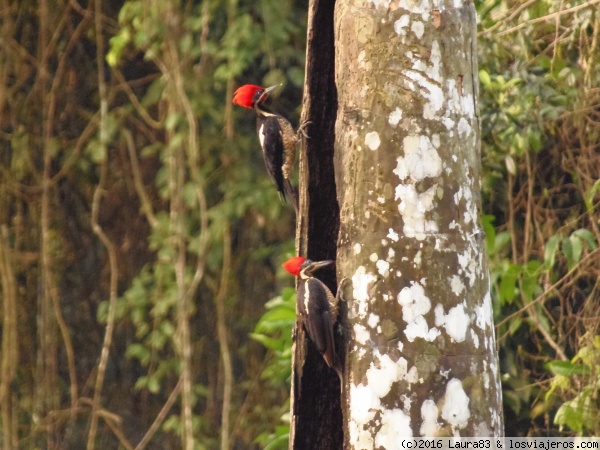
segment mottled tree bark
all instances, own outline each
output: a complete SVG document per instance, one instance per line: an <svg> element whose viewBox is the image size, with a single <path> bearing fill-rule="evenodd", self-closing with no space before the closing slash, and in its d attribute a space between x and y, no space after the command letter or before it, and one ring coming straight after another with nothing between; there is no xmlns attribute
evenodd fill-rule
<svg viewBox="0 0 600 450"><path fill-rule="evenodd" d="M473 3L460 0L371 0L337 0L335 13L336 81L338 96L335 154L337 193L340 206L340 227L337 254L337 273L352 280L344 290L348 311L348 336L345 371L347 399L343 402L345 448L396 448L399 437L438 436L498 436L503 434L501 391L483 234L480 224L480 156L477 105L476 18Z"/></svg>

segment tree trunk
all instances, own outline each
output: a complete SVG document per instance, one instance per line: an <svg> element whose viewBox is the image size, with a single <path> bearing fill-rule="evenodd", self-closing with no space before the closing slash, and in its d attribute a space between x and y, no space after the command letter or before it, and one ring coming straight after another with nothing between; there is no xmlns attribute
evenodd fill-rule
<svg viewBox="0 0 600 450"><path fill-rule="evenodd" d="M335 259L339 222L339 210L336 195L333 160L334 148L334 131L337 103L334 73L334 0L311 0L309 7L307 34L307 53L305 87L303 107L303 120L313 121L307 130L310 137L300 157L300 204L296 233L298 254L313 260ZM291 401L291 427L289 449L312 449L334 450L343 448L343 431L339 381L335 372L328 367L312 343L307 337L301 324L297 323L294 334L292 390ZM335 270L319 270L319 277L335 293Z"/></svg>
<svg viewBox="0 0 600 450"><path fill-rule="evenodd" d="M337 274L352 280L344 290L348 311L345 377L348 397L343 403L345 448L397 448L398 437L439 436L499 436L503 434L502 401L483 232L480 225L480 156L477 105L476 17L473 3L458 0L436 2L375 0L368 2L337 0L335 15L335 69L338 98L335 146L336 185L340 211L340 227L337 252Z"/></svg>

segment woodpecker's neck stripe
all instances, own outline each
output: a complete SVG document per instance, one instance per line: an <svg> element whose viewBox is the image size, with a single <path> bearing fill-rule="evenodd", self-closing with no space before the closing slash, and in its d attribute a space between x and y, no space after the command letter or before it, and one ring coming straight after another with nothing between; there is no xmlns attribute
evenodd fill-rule
<svg viewBox="0 0 600 450"><path fill-rule="evenodd" d="M267 117L273 117L277 115L273 113L261 103L256 103L254 106L256 113L262 116Z"/></svg>

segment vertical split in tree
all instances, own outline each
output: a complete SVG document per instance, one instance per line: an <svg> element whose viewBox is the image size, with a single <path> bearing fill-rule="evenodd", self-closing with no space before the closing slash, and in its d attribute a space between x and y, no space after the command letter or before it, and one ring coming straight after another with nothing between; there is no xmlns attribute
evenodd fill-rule
<svg viewBox="0 0 600 450"><path fill-rule="evenodd" d="M338 99L335 154L337 191L340 208L340 229L337 253L337 271L353 281L348 293L348 337L345 372L348 397L343 404L346 448L394 448L400 437L439 436L499 436L503 434L501 390L483 233L480 223L480 160L477 103L476 18L473 3L454 0L435 2L386 1L361 2L337 0L335 20L336 44L335 70Z"/></svg>
<svg viewBox="0 0 600 450"><path fill-rule="evenodd" d="M298 254L316 261L335 259L339 222L339 210L336 194L333 159L334 149L334 132L337 103L334 70L334 33L333 28L334 0L312 0L309 5L307 32L307 52L303 109L301 123L312 121L309 131L310 139L305 140L306 146L300 154L299 163L299 210L296 234L296 250ZM297 322L293 352L290 441L290 449L341 449L343 445L343 429L339 381L335 372L329 368L315 347L306 338L303 327ZM334 268L322 268L318 277L335 295L336 291L336 278Z"/></svg>

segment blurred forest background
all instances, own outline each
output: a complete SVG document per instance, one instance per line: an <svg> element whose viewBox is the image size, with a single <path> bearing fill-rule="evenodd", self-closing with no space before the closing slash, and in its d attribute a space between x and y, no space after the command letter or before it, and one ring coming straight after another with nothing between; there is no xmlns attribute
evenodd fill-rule
<svg viewBox="0 0 600 450"><path fill-rule="evenodd" d="M232 91L241 84L284 85L269 103L297 124L304 76L307 4L298 0L211 0L183 2L174 0L108 0L97 4L80 0L0 1L0 264L1 300L0 435L3 448L44 449L118 448L179 449L192 438L194 449L286 448L291 334L294 312L293 280L283 275L279 265L294 251L294 208L281 204L264 170L252 111L231 107ZM600 0L481 0L475 2L479 13L480 114L482 129L483 202L504 394L506 435L600 435L600 250Z"/></svg>

